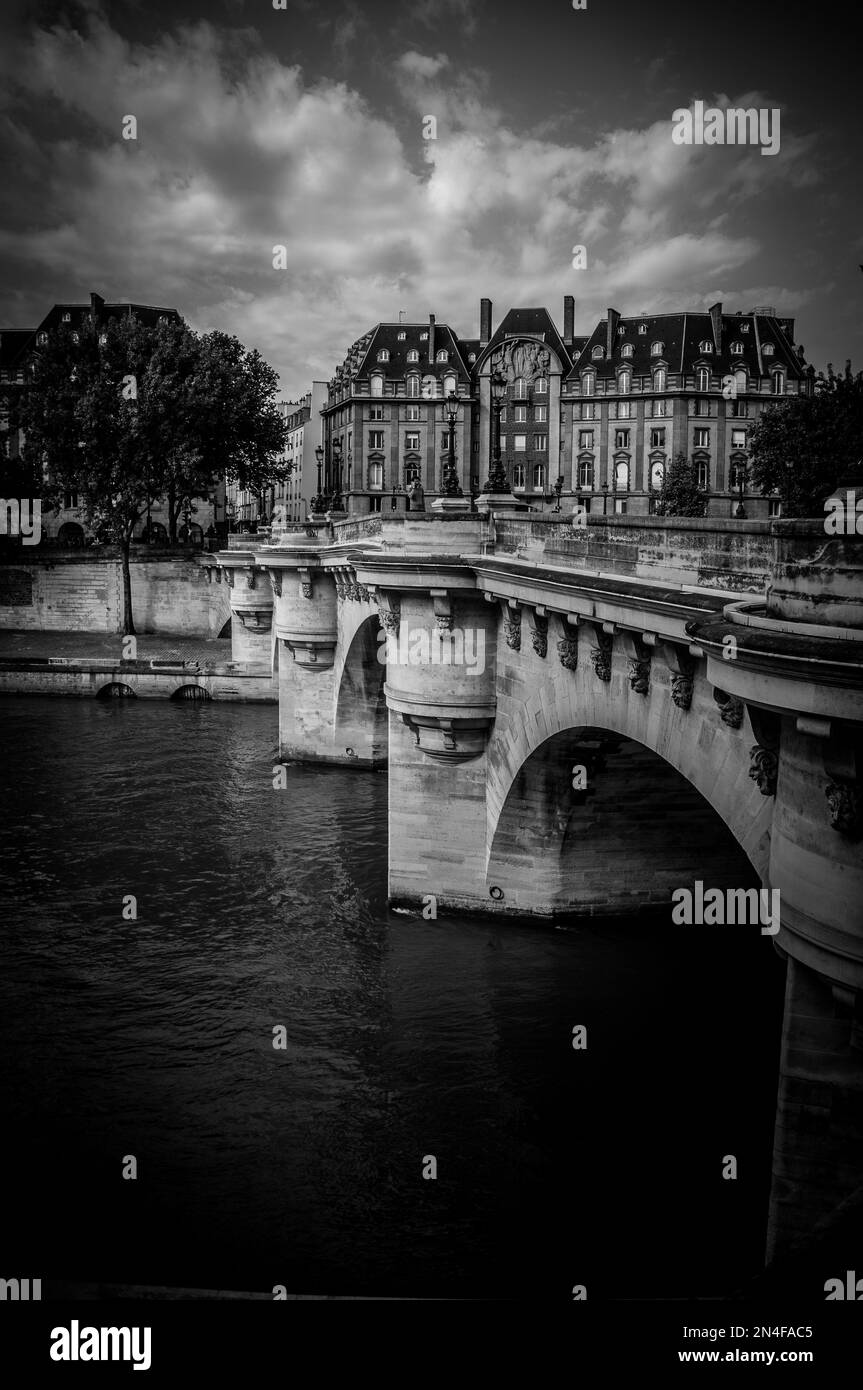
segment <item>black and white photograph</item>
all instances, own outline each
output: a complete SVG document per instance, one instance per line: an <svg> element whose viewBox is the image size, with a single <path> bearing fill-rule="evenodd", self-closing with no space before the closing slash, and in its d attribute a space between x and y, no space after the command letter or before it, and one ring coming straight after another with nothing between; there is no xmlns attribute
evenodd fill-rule
<svg viewBox="0 0 863 1390"><path fill-rule="evenodd" d="M555 1336L573 1372L657 1374L691 1363L804 1364L823 1378L859 1347L863 1249L863 202L855 7L583 0L3 0L0 35L0 1376L10 1387L72 1378L312 1374L362 1338L410 1338L449 1359L474 1316L496 1315L498 1355L530 1342L510 1304L549 1319L548 1369L531 1352L534 1383L551 1377Z"/></svg>

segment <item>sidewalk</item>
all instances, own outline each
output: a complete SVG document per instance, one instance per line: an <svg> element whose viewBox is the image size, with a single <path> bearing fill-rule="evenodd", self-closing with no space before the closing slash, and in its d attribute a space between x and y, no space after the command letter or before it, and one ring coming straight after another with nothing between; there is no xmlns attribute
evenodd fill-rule
<svg viewBox="0 0 863 1390"><path fill-rule="evenodd" d="M81 660L122 660L123 640L120 634L56 631L0 631L0 659L29 658L63 658ZM210 639L182 634L144 634L136 637L138 660L148 662L152 660L197 663L204 669L216 665L223 665L231 660L231 639Z"/></svg>

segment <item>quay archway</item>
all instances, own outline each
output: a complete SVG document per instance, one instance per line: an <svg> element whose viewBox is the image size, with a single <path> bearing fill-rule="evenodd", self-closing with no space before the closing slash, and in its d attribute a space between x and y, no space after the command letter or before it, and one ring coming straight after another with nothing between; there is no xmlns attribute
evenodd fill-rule
<svg viewBox="0 0 863 1390"><path fill-rule="evenodd" d="M388 713L384 689L386 665L379 660L383 647L382 638L383 630L378 616L374 613L362 617L349 642L341 669L336 668L337 691L334 724L334 745L338 748L344 745L345 755L366 766L385 766L387 759L388 731Z"/></svg>

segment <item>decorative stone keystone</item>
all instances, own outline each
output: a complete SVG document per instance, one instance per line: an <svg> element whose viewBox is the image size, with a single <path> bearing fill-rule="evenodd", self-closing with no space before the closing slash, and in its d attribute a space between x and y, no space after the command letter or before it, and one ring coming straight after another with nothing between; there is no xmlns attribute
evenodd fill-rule
<svg viewBox="0 0 863 1390"><path fill-rule="evenodd" d="M863 806L858 787L846 781L831 781L824 790L828 803L832 827L844 836L853 841L859 840L863 834Z"/></svg>

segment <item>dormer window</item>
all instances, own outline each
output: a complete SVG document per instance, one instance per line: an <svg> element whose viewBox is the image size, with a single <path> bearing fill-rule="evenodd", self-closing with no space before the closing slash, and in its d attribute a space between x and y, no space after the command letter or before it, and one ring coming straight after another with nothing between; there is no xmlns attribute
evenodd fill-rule
<svg viewBox="0 0 863 1390"><path fill-rule="evenodd" d="M445 349L439 349L436 354L436 363L444 363L448 362L448 351Z"/></svg>
<svg viewBox="0 0 863 1390"><path fill-rule="evenodd" d="M476 353L471 351L468 355L468 360L469 364L475 363L476 359Z"/></svg>
<svg viewBox="0 0 863 1390"><path fill-rule="evenodd" d="M407 354L407 361L410 363L417 363L419 360L419 352L415 349L410 349Z"/></svg>
<svg viewBox="0 0 863 1390"><path fill-rule="evenodd" d="M626 331L625 326L619 326L617 330L618 336L623 336Z"/></svg>
<svg viewBox="0 0 863 1390"><path fill-rule="evenodd" d="M48 336L46 332L42 332L37 335L37 343L41 345L46 344L48 340Z"/></svg>
<svg viewBox="0 0 863 1390"><path fill-rule="evenodd" d="M768 342L763 344L762 351L764 356L772 356L774 353L774 345Z"/></svg>
<svg viewBox="0 0 863 1390"><path fill-rule="evenodd" d="M708 368L704 367L698 367L696 374L696 390L700 392L706 392L710 390L710 372Z"/></svg>
<svg viewBox="0 0 863 1390"><path fill-rule="evenodd" d="M406 341L406 331L400 331L397 336L398 336L398 341Z"/></svg>
<svg viewBox="0 0 863 1390"><path fill-rule="evenodd" d="M664 343L660 341L654 341L651 345L651 356L658 356L662 355L664 348Z"/></svg>
<svg viewBox="0 0 863 1390"><path fill-rule="evenodd" d="M418 374L412 372L407 379L407 395L410 397L418 397L420 394L420 379Z"/></svg>
<svg viewBox="0 0 863 1390"><path fill-rule="evenodd" d="M666 391L666 371L664 367L658 367L653 374L653 389L658 392Z"/></svg>
<svg viewBox="0 0 863 1390"><path fill-rule="evenodd" d="M631 373L628 368L619 372L618 377L618 390L621 394L625 394L629 393L631 385Z"/></svg>
<svg viewBox="0 0 863 1390"><path fill-rule="evenodd" d="M444 379L443 388L445 397L446 396L457 393L457 378L453 375L447 375Z"/></svg>
<svg viewBox="0 0 863 1390"><path fill-rule="evenodd" d="M594 393L595 389L595 374L591 371L586 371L582 377L582 394L589 395Z"/></svg>
<svg viewBox="0 0 863 1390"><path fill-rule="evenodd" d="M627 359L633 357L633 348L632 344L626 343L621 346L621 357Z"/></svg>
<svg viewBox="0 0 863 1390"><path fill-rule="evenodd" d="M784 394L785 390L785 374L781 369L776 371L772 375L772 386L773 394Z"/></svg>
<svg viewBox="0 0 863 1390"><path fill-rule="evenodd" d="M420 333L420 341L428 341L428 331L424 331Z"/></svg>
<svg viewBox="0 0 863 1390"><path fill-rule="evenodd" d="M741 332L745 334L749 333L750 325L747 323L741 323L739 326Z"/></svg>
<svg viewBox="0 0 863 1390"><path fill-rule="evenodd" d="M380 349L377 354L377 361L380 363L387 363L390 359L390 355L388 349Z"/></svg>
<svg viewBox="0 0 863 1390"><path fill-rule="evenodd" d="M604 348L600 345L596 345L592 351L592 356L593 360L601 360L604 356Z"/></svg>
<svg viewBox="0 0 863 1390"><path fill-rule="evenodd" d="M71 314L68 312L64 312L62 315L62 323L71 323Z"/></svg>
<svg viewBox="0 0 863 1390"><path fill-rule="evenodd" d="M371 395L374 397L381 397L383 394L383 378L378 374L374 374L371 378Z"/></svg>
<svg viewBox="0 0 863 1390"><path fill-rule="evenodd" d="M739 355L743 353L744 349L744 345L740 341L735 341L730 346L730 351L732 355Z"/></svg>
<svg viewBox="0 0 863 1390"><path fill-rule="evenodd" d="M640 335L646 335L648 328L647 324L643 323L638 326L638 331Z"/></svg>
<svg viewBox="0 0 863 1390"><path fill-rule="evenodd" d="M699 345L699 350L702 354L707 355L712 354L713 350L713 345L710 341L704 340Z"/></svg>

